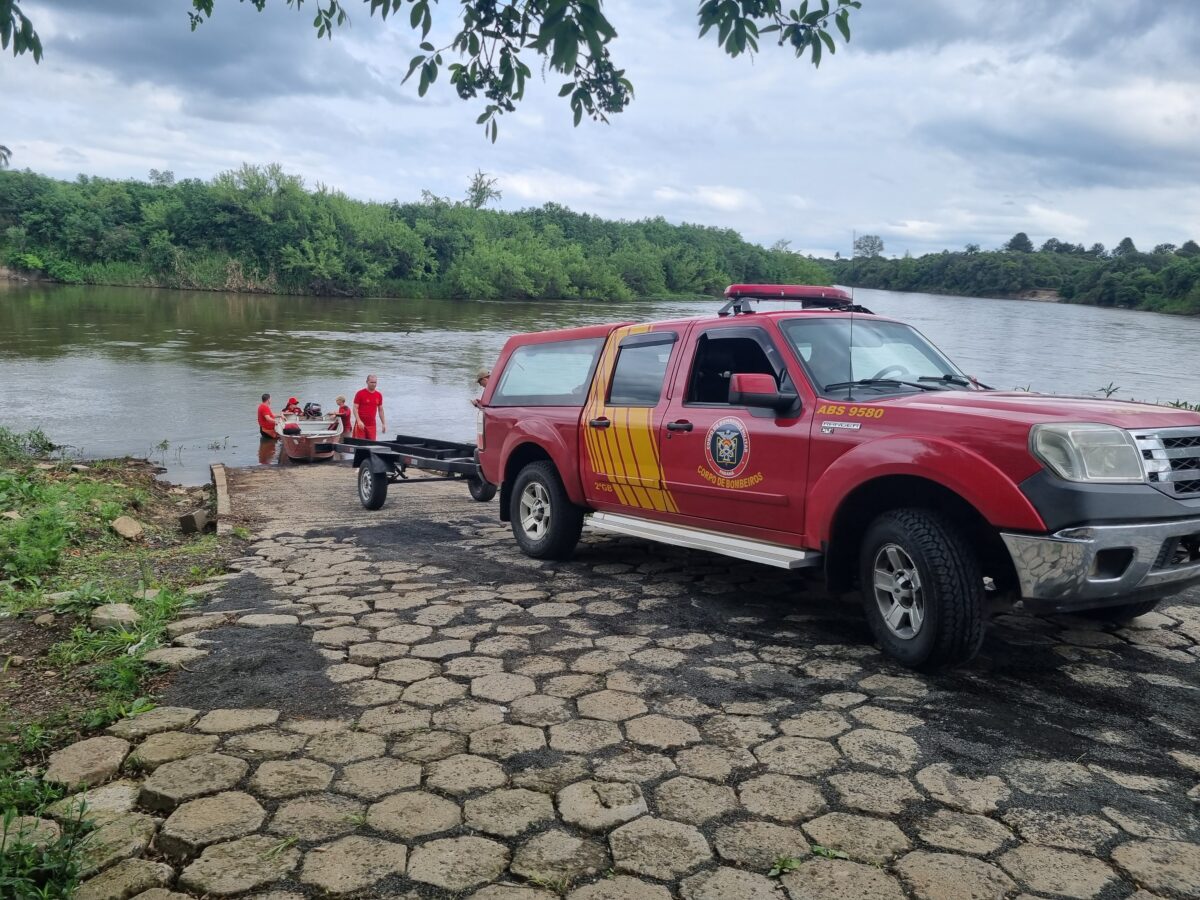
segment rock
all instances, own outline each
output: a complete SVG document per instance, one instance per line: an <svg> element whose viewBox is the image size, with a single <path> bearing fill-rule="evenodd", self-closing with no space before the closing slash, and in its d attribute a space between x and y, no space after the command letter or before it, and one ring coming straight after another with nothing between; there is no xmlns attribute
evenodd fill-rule
<svg viewBox="0 0 1200 900"><path fill-rule="evenodd" d="M1132 875L1136 882L1157 893L1190 897L1200 897L1200 845L1182 842L1152 840L1126 843L1116 848L1112 854L1113 861Z"/></svg>
<svg viewBox="0 0 1200 900"><path fill-rule="evenodd" d="M367 711L359 718L358 726L360 730L366 731L386 737L393 737L429 728L430 722L429 710L398 704L390 706L373 708Z"/></svg>
<svg viewBox="0 0 1200 900"><path fill-rule="evenodd" d="M625 732L628 739L637 744L663 750L685 747L697 743L701 740L699 731L691 724L681 720L659 715L648 715L625 722Z"/></svg>
<svg viewBox="0 0 1200 900"><path fill-rule="evenodd" d="M342 774L334 784L334 790L368 800L377 800L399 789L417 787L421 779L421 767L413 763L390 758L377 758L359 762L344 767Z"/></svg>
<svg viewBox="0 0 1200 900"><path fill-rule="evenodd" d="M699 825L733 810L739 805L732 788L685 776L679 776L659 785L655 792L656 805L660 815L673 820Z"/></svg>
<svg viewBox="0 0 1200 900"><path fill-rule="evenodd" d="M744 868L767 872L778 857L802 858L809 855L809 844L803 833L797 829L759 821L745 821L719 828L714 839L714 846L720 857Z"/></svg>
<svg viewBox="0 0 1200 900"><path fill-rule="evenodd" d="M951 854L916 851L905 856L896 867L896 871L920 900L993 900L1007 895L1017 887L1011 879L995 866L976 859Z"/></svg>
<svg viewBox="0 0 1200 900"><path fill-rule="evenodd" d="M46 613L36 616L33 621L35 626L43 628L53 627L56 622L56 616L51 613Z"/></svg>
<svg viewBox="0 0 1200 900"><path fill-rule="evenodd" d="M970 813L985 813L993 811L1011 795L1009 789L999 777L990 775L975 779L963 776L954 775L949 764L939 763L923 768L916 776L918 783L937 800L945 805Z"/></svg>
<svg viewBox="0 0 1200 900"><path fill-rule="evenodd" d="M218 844L206 848L200 857L185 869L179 879L180 886L206 896L227 897L255 889L279 880L296 868L300 859L299 851L274 837L263 835L252 835L235 841Z"/></svg>
<svg viewBox="0 0 1200 900"><path fill-rule="evenodd" d="M889 816L900 814L908 803L920 801L922 797L907 778L857 771L832 775L827 779L837 792L843 804L852 808Z"/></svg>
<svg viewBox="0 0 1200 900"><path fill-rule="evenodd" d="M1092 853L1119 833L1118 829L1098 817L1086 815L1077 815L1043 809L1011 808L1003 814L1004 821L1017 830L1023 839L1032 843Z"/></svg>
<svg viewBox="0 0 1200 900"><path fill-rule="evenodd" d="M605 690L579 697L576 703L581 717L617 722L645 714L648 709L640 697L630 693L611 690Z"/></svg>
<svg viewBox="0 0 1200 900"><path fill-rule="evenodd" d="M313 849L306 854L300 876L300 882L314 886L324 893L339 895L365 890L382 879L405 873L407 850L403 845L368 837L354 835Z"/></svg>
<svg viewBox="0 0 1200 900"><path fill-rule="evenodd" d="M503 883L496 883L483 887L478 891L471 894L468 900L554 900L559 895L529 887Z"/></svg>
<svg viewBox="0 0 1200 900"><path fill-rule="evenodd" d="M344 764L383 755L386 745L384 739L374 734L363 732L347 731L315 736L309 740L306 750L306 756L331 763Z"/></svg>
<svg viewBox="0 0 1200 900"><path fill-rule="evenodd" d="M209 655L209 650L185 647L170 647L152 650L143 656L144 661L175 669L182 668Z"/></svg>
<svg viewBox="0 0 1200 900"><path fill-rule="evenodd" d="M302 749L308 741L307 736L300 734L293 734L271 729L240 733L225 739L223 750L227 753L254 760L276 759L288 756ZM217 735L196 737L210 737L214 740L220 740Z"/></svg>
<svg viewBox="0 0 1200 900"><path fill-rule="evenodd" d="M187 802L178 807L164 823L158 838L158 847L167 855L179 861L189 860L209 845L243 836L258 830L265 819L266 812L253 797L244 793L231 791Z"/></svg>
<svg viewBox="0 0 1200 900"><path fill-rule="evenodd" d="M153 888L135 896L132 900L194 900L190 896L163 888ZM262 897L255 900L303 900L303 898L293 897Z"/></svg>
<svg viewBox="0 0 1200 900"><path fill-rule="evenodd" d="M170 884L175 874L169 865L139 859L125 859L93 878L81 884L74 896L75 900L125 900L155 888L161 888Z"/></svg>
<svg viewBox="0 0 1200 900"><path fill-rule="evenodd" d="M838 752L827 742L795 737L782 737L755 747L753 753L770 771L793 775L808 776L823 774L836 766L840 758Z"/></svg>
<svg viewBox="0 0 1200 900"><path fill-rule="evenodd" d="M437 676L410 684L405 688L399 686L405 703L429 707L440 707L464 697L467 691L465 686L448 678Z"/></svg>
<svg viewBox="0 0 1200 900"><path fill-rule="evenodd" d="M1004 764L1002 769L1009 783L1019 791L1039 797L1065 797L1077 793L1078 789L1092 783L1094 779L1086 767L1077 763L1042 759L1018 759Z"/></svg>
<svg viewBox="0 0 1200 900"><path fill-rule="evenodd" d="M648 816L644 816L611 832L609 836L609 843L617 870L672 881L711 859L712 854L702 834L693 826Z"/></svg>
<svg viewBox="0 0 1200 900"><path fill-rule="evenodd" d="M586 759L576 756L562 757L558 763L532 768L512 774L511 782L514 787L523 787L553 795L566 786L577 781L588 778L590 774Z"/></svg>
<svg viewBox="0 0 1200 900"><path fill-rule="evenodd" d="M249 627L253 628L268 627L291 626L298 625L300 620L298 616L287 614L252 614L239 617L237 624L241 627Z"/></svg>
<svg viewBox="0 0 1200 900"><path fill-rule="evenodd" d="M70 472L78 474L90 472L92 470L88 466L81 464L73 464L69 468Z"/></svg>
<svg viewBox="0 0 1200 900"><path fill-rule="evenodd" d="M421 791L409 791L395 794L370 806L367 815L367 823L371 828L407 839L411 839L444 831L457 827L461 822L461 812L457 804L432 794Z"/></svg>
<svg viewBox="0 0 1200 900"><path fill-rule="evenodd" d="M998 862L1008 873L1034 891L1083 900L1094 897L1102 891L1114 877L1112 870L1103 862L1094 858L1060 850L1030 845L1023 845L1000 856Z"/></svg>
<svg viewBox="0 0 1200 900"><path fill-rule="evenodd" d="M541 729L526 726L497 724L474 732L470 735L469 744L472 753L505 758L542 749L546 744L544 735Z"/></svg>
<svg viewBox="0 0 1200 900"><path fill-rule="evenodd" d="M119 516L110 523L110 527L119 535L129 541L136 541L141 539L144 534L144 528L139 522L132 518L127 516Z"/></svg>
<svg viewBox="0 0 1200 900"><path fill-rule="evenodd" d="M680 751L675 756L675 761L680 771L685 774L721 783L725 782L738 770L754 767L758 762L749 751L742 748L723 748L705 744Z"/></svg>
<svg viewBox="0 0 1200 900"><path fill-rule="evenodd" d="M744 782L739 788L739 794L742 805L751 813L785 822L796 822L812 818L826 808L825 800L817 788L807 782L781 775L767 774Z"/></svg>
<svg viewBox="0 0 1200 900"><path fill-rule="evenodd" d="M460 754L430 763L426 775L426 785L454 796L461 796L480 790L502 787L506 782L507 776L503 767L494 761L479 756Z"/></svg>
<svg viewBox="0 0 1200 900"><path fill-rule="evenodd" d="M64 785L71 789L98 785L112 777L119 769L130 749L130 742L114 737L95 737L76 743L50 755L50 766L43 777L45 781Z"/></svg>
<svg viewBox="0 0 1200 900"><path fill-rule="evenodd" d="M273 817L268 830L281 836L298 838L304 840L323 840L333 838L355 829L358 823L363 820L363 805L351 799L332 794L304 795L282 803Z"/></svg>
<svg viewBox="0 0 1200 900"><path fill-rule="evenodd" d="M173 639L199 631L220 627L228 622L230 617L223 613L211 613L178 620L167 624L166 629L168 636Z"/></svg>
<svg viewBox="0 0 1200 900"><path fill-rule="evenodd" d="M910 846L908 840L894 823L874 818L834 812L825 815L806 823L802 826L805 833L817 844L847 853L852 860L882 865L888 862L896 855Z"/></svg>
<svg viewBox="0 0 1200 900"><path fill-rule="evenodd" d="M511 865L511 872L529 880L536 879L545 882L570 881L602 871L608 865L608 858L603 846L593 840L583 839L559 830L551 830L531 838L517 849Z"/></svg>
<svg viewBox="0 0 1200 900"><path fill-rule="evenodd" d="M481 837L461 837L457 838L435 840L424 844L414 850L410 857L407 874L409 879L451 891L462 891L493 881L503 873L509 863L509 851L504 845Z"/></svg>
<svg viewBox="0 0 1200 900"><path fill-rule="evenodd" d="M510 715L513 722L536 727L546 727L567 721L573 717L566 700L539 694L532 694L515 700L510 706Z"/></svg>
<svg viewBox="0 0 1200 900"><path fill-rule="evenodd" d="M162 811L170 811L186 801L209 794L214 794L231 789L244 777L250 766L243 760L217 753L202 754L163 764L143 783L138 802L146 808Z"/></svg>
<svg viewBox="0 0 1200 900"><path fill-rule="evenodd" d="M133 781L122 780L91 789L60 800L49 806L46 811L50 816L59 821L74 820L82 817L98 825L102 824L134 809L141 786Z"/></svg>
<svg viewBox="0 0 1200 900"><path fill-rule="evenodd" d="M192 534L204 531L208 524L208 512L204 509L197 509L189 513L179 516L179 522L182 533L187 534Z"/></svg>
<svg viewBox="0 0 1200 900"><path fill-rule="evenodd" d="M299 759L263 762L250 780L250 791L267 797L278 798L288 797L310 792L323 791L328 788L333 778L334 770L328 765L312 760Z"/></svg>
<svg viewBox="0 0 1200 900"><path fill-rule="evenodd" d="M989 855L1013 839L1012 833L1002 825L986 817L943 810L939 810L918 824L917 834L923 841L937 848L984 856Z"/></svg>
<svg viewBox="0 0 1200 900"><path fill-rule="evenodd" d="M799 716L783 720L780 724L780 729L784 735L817 739L826 739L835 737L849 730L851 726L843 715L833 710L812 710L803 713Z"/></svg>
<svg viewBox="0 0 1200 900"><path fill-rule="evenodd" d="M569 894L567 900L670 900L671 895L665 887L648 883L624 874L613 878L593 883L579 888Z"/></svg>
<svg viewBox="0 0 1200 900"><path fill-rule="evenodd" d="M500 672L475 678L471 682L471 694L481 699L501 703L508 703L536 692L536 683L527 676Z"/></svg>
<svg viewBox="0 0 1200 900"><path fill-rule="evenodd" d="M591 754L606 747L621 743L623 739L619 728L615 723L597 720L584 719L571 721L551 727L549 745L552 749L568 753Z"/></svg>
<svg viewBox="0 0 1200 900"><path fill-rule="evenodd" d="M467 801L464 805L464 819L467 826L489 834L505 837L515 837L541 822L554 819L554 806L550 798L544 794L524 789L497 790Z"/></svg>
<svg viewBox="0 0 1200 900"><path fill-rule="evenodd" d="M904 900L905 894L897 880L876 867L840 860L819 859L803 863L797 870L782 876L781 881L787 891L790 900Z"/></svg>
<svg viewBox="0 0 1200 900"><path fill-rule="evenodd" d="M131 812L113 817L83 839L79 844L80 860L80 875L85 878L108 867L119 860L140 856L147 850L159 824L159 820L140 813Z"/></svg>
<svg viewBox="0 0 1200 900"><path fill-rule="evenodd" d="M558 809L564 821L590 831L607 831L647 812L647 806L640 788L635 784L620 782L583 781L563 788L557 795Z"/></svg>
<svg viewBox="0 0 1200 900"><path fill-rule="evenodd" d="M7 657L4 666L6 668L19 668L24 666L27 661L26 657L18 655L11 655Z"/></svg>
<svg viewBox="0 0 1200 900"><path fill-rule="evenodd" d="M762 875L725 867L711 871L697 874L683 880L680 887L680 895L687 900L727 900L735 897L739 900L784 900L784 895L778 884Z"/></svg>
<svg viewBox="0 0 1200 900"><path fill-rule="evenodd" d="M102 605L94 609L90 616L90 623L93 629L101 630L115 628L126 629L131 628L141 621L141 616L131 605L122 603Z"/></svg>
<svg viewBox="0 0 1200 900"><path fill-rule="evenodd" d="M465 752L467 748L467 740L465 735L447 731L427 730L405 735L392 745L391 752L393 756L418 762L427 762L434 761Z"/></svg>
<svg viewBox="0 0 1200 900"><path fill-rule="evenodd" d="M13 846L20 844L28 846L44 847L57 841L61 834L61 828L55 821L34 816L17 816L9 823L0 822L0 828L3 832L0 836L0 845Z"/></svg>
<svg viewBox="0 0 1200 900"><path fill-rule="evenodd" d="M121 720L106 729L108 733L118 737L133 740L143 738L149 735L186 728L192 724L200 715L199 711L190 708L165 706L155 708L135 716Z"/></svg>
<svg viewBox="0 0 1200 900"><path fill-rule="evenodd" d="M624 781L638 783L657 780L663 776L675 772L676 767L669 757L659 754L648 753L640 750L632 750L610 758L597 765L595 774L598 779L609 781Z"/></svg>
<svg viewBox="0 0 1200 900"><path fill-rule="evenodd" d="M900 733L863 728L853 731L838 738L838 745L848 759L872 768L894 773L903 773L913 769L919 756L918 746L912 738Z"/></svg>
<svg viewBox="0 0 1200 900"><path fill-rule="evenodd" d="M280 716L279 710L267 709L217 709L206 714L196 724L196 730L210 734L221 734L248 730L274 724Z"/></svg>
<svg viewBox="0 0 1200 900"><path fill-rule="evenodd" d="M23 516L18 511L11 510L0 513L0 517L13 521L23 521Z"/></svg>

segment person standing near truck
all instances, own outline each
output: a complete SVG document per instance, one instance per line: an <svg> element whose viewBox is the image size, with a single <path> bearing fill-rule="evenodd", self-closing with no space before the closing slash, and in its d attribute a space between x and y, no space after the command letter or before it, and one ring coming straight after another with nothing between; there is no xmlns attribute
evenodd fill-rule
<svg viewBox="0 0 1200 900"><path fill-rule="evenodd" d="M372 440L377 440L376 420L378 416L378 424L386 433L386 423L382 395L376 388L378 377L373 374L367 376L365 388L358 391L353 398L353 405L355 422L354 427L354 436Z"/></svg>

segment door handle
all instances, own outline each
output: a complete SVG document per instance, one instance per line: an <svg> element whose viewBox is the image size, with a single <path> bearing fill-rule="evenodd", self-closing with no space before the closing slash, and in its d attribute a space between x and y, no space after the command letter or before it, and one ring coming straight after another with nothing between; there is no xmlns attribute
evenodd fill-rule
<svg viewBox="0 0 1200 900"><path fill-rule="evenodd" d="M589 426L591 427L600 429L607 428L611 425L611 421L606 417L597 417L589 420Z"/></svg>
<svg viewBox="0 0 1200 900"><path fill-rule="evenodd" d="M666 427L668 431L675 432L689 432L693 430L694 426L690 421L684 420L680 420L667 423Z"/></svg>

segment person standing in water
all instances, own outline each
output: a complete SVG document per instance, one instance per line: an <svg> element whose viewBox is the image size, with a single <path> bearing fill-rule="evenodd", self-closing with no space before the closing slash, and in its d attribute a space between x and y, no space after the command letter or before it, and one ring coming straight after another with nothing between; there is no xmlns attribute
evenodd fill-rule
<svg viewBox="0 0 1200 900"><path fill-rule="evenodd" d="M261 402L257 410L257 416L261 440L273 440L277 437L276 428L276 417L269 404L271 394L264 392L261 396Z"/></svg>

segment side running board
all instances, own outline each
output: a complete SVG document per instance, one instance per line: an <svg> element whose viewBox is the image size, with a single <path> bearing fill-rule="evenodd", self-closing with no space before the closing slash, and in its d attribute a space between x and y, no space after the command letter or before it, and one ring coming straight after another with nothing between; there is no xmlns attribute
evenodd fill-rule
<svg viewBox="0 0 1200 900"><path fill-rule="evenodd" d="M796 569L820 565L823 557L819 551L797 549L757 540L727 535L689 527L670 524L612 513L595 512L587 520L594 529L694 549L703 550L786 569Z"/></svg>

